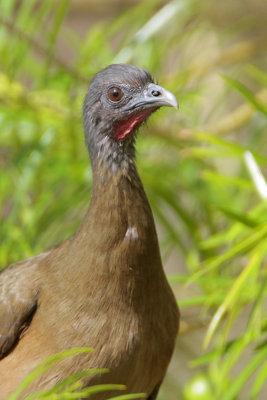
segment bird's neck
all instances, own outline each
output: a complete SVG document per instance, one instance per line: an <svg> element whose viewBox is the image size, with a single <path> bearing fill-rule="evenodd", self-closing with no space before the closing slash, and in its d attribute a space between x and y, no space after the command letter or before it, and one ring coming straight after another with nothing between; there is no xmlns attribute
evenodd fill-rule
<svg viewBox="0 0 267 400"><path fill-rule="evenodd" d="M85 136L93 170L99 169L99 164L104 163L107 169L111 169L114 174L120 168L124 168L133 163L135 158L135 133L130 134L133 137L129 137L124 140L120 140L116 139L116 133L113 126L109 126L102 130L100 125L99 127L97 135L95 135L95 131L97 131L96 121L92 122L89 127L86 120L85 127ZM110 131L114 131L113 135L110 135Z"/></svg>
<svg viewBox="0 0 267 400"><path fill-rule="evenodd" d="M154 271L144 271L149 266L158 269L162 268L156 232L152 213L141 182L134 163L123 160L122 164L114 170L110 167L101 159L95 159L93 173L93 187L91 203L87 214L78 234L82 241L90 243L90 251L94 250L96 258L94 262L99 270L104 268L106 273L118 269L122 272L134 271L138 274L153 274Z"/></svg>

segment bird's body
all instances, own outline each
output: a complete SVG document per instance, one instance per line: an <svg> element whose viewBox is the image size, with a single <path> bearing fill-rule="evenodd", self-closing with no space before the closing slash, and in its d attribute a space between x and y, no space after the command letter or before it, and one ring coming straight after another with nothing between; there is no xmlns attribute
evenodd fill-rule
<svg viewBox="0 0 267 400"><path fill-rule="evenodd" d="M0 299L6 303L0 303L0 358L0 400L5 400L32 369L48 356L75 347L94 347L93 353L75 355L55 365L39 378L24 392L23 396L49 388L71 374L90 368L109 368L109 373L84 378L85 386L102 383L115 383L127 385L127 393L146 392L149 399L154 399L159 385L165 374L173 349L178 327L178 311L176 303L163 271L153 217L133 160L133 147L123 139L117 147L118 138L110 143L105 134L92 144L88 125L95 126L91 114L86 121L86 113L96 106L85 102L85 127L93 168L93 191L89 210L79 229L73 237L49 251L8 268L0 274ZM107 393L96 395L97 400L107 399ZM125 131L115 123L117 136ZM126 123L124 118L121 126Z"/></svg>

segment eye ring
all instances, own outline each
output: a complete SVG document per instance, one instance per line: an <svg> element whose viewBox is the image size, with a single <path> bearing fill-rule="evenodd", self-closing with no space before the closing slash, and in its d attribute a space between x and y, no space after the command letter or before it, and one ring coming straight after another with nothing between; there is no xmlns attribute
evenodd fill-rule
<svg viewBox="0 0 267 400"><path fill-rule="evenodd" d="M113 102L119 102L123 96L123 91L118 87L112 86L114 87L109 88L108 93L108 98Z"/></svg>

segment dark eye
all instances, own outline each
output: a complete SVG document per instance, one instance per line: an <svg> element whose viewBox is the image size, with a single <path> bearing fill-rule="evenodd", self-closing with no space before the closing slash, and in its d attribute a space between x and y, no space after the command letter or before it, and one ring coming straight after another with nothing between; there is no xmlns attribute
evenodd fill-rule
<svg viewBox="0 0 267 400"><path fill-rule="evenodd" d="M123 96L123 93L121 89L117 87L113 87L108 90L108 96L111 101L116 102L120 101Z"/></svg>

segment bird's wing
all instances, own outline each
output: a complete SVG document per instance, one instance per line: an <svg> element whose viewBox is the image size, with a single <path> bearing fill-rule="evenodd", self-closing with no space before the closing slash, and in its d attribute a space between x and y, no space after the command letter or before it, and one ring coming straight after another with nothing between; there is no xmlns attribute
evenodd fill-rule
<svg viewBox="0 0 267 400"><path fill-rule="evenodd" d="M45 252L39 255L10 266L0 273L0 359L9 351L19 338L20 335L27 326L31 319L37 305L37 301L39 286L38 265L45 255Z"/></svg>

